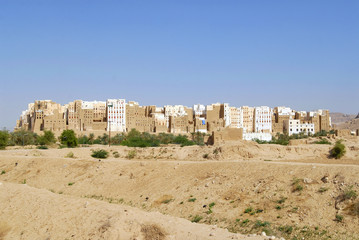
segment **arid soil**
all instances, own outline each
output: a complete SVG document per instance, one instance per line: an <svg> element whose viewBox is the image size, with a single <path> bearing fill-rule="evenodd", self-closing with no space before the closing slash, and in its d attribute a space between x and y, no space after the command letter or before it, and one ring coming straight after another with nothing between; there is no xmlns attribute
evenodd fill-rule
<svg viewBox="0 0 359 240"><path fill-rule="evenodd" d="M308 144L302 144L290 146L268 145L260 145L254 142L239 141L215 146L193 146L189 147L169 146L141 149L116 146L94 146L71 149L26 149L14 147L0 152L0 212L0 238L9 239L225 239L268 239L263 237L248 235L265 233L288 239L359 239L359 201L355 194L359 192L359 138L351 137L344 140L347 152L341 160L327 158L332 145L311 144L315 139L308 140ZM91 157L91 149L101 149L109 151L110 155L107 159L101 160ZM151 237L145 237L149 234L155 234ZM329 139L333 142L337 139Z"/></svg>

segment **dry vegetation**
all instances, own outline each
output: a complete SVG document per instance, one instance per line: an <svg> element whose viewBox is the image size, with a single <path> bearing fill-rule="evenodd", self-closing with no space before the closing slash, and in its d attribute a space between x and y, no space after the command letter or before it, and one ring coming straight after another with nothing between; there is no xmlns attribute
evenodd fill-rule
<svg viewBox="0 0 359 240"><path fill-rule="evenodd" d="M18 184L26 178L26 185L19 186L49 189L48 193L71 202L74 198L81 201L81 205L96 200L102 201L101 209L130 206L149 212L157 212L186 219L193 222L215 225L235 233L250 234L263 232L287 239L358 239L359 211L359 201L357 195L359 191L359 138L351 137L342 141L348 152L340 159L330 158L330 151L337 139L328 139L333 145L319 144L310 144L317 139L309 140L309 144L303 144L288 146L262 145L252 142L238 142L215 146L192 146L188 147L168 146L149 148L108 147L104 149L110 153L107 159L98 160L91 157L91 148L80 148L70 149L77 159L62 157L68 154L68 149L50 149L41 151L41 156L33 153L39 150L23 149L0 151L0 169L6 173L0 176L0 182ZM177 224L171 227L170 222L176 220L153 222L162 218L150 216L136 228L131 228L131 234L139 239L163 239L167 237L180 234ZM109 214L96 227L96 236L108 237L117 224ZM211 238L212 231L217 238L220 233L210 229L202 230L195 224L197 231L204 233L203 239ZM191 225L180 227L188 230ZM134 157L128 157L135 151ZM125 212L127 218L132 215Z"/></svg>

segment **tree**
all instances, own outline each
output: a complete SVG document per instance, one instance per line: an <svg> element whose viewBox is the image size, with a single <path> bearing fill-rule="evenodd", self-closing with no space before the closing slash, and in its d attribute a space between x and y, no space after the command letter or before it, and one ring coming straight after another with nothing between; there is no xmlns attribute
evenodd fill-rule
<svg viewBox="0 0 359 240"><path fill-rule="evenodd" d="M0 149L5 149L5 147L6 147L8 143L9 135L7 131L0 131Z"/></svg>
<svg viewBox="0 0 359 240"><path fill-rule="evenodd" d="M76 147L78 144L76 136L74 131L72 130L64 130L61 135L60 138L61 143L67 146L68 147Z"/></svg>
<svg viewBox="0 0 359 240"><path fill-rule="evenodd" d="M43 145L49 145L56 142L56 139L53 132L51 131L49 131L45 130L43 135L39 136L37 139L38 144Z"/></svg>
<svg viewBox="0 0 359 240"><path fill-rule="evenodd" d="M33 145L37 143L38 134L37 136L37 134L30 131L25 130L21 129L22 130L15 131L10 134L10 138L9 145L22 145L20 146L29 145Z"/></svg>

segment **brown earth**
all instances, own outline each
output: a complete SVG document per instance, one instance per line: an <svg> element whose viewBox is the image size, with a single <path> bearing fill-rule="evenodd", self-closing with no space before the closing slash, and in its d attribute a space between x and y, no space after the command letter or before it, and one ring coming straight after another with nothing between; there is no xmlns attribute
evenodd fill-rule
<svg viewBox="0 0 359 240"><path fill-rule="evenodd" d="M264 231L271 235L288 239L358 239L359 231L359 202L355 195L359 190L359 137L349 137L343 141L348 153L340 160L327 158L332 145L302 144L291 146L269 145L259 145L254 142L234 142L216 146L197 146L185 147L171 146L141 149L137 148L96 146L71 149L50 149L46 150L13 148L0 152L0 181L4 184L0 185L0 240L2 233L8 239L33 239L37 237L55 239L209 239L243 238L230 232L239 232L245 234L259 234ZM110 157L100 161L91 157L91 149L103 148L110 152ZM191 223L187 220L208 224L207 225ZM128 155L135 155L134 159L128 159ZM147 234L158 236L145 238ZM317 141L310 138L309 143ZM329 139L332 143L337 139ZM220 228L227 228L229 232Z"/></svg>

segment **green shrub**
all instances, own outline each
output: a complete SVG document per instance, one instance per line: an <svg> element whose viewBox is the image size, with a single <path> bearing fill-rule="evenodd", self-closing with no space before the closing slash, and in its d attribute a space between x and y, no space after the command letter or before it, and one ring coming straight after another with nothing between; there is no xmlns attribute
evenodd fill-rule
<svg viewBox="0 0 359 240"><path fill-rule="evenodd" d="M0 131L0 149L6 149L4 148L8 145L9 135L7 131Z"/></svg>
<svg viewBox="0 0 359 240"><path fill-rule="evenodd" d="M261 220L257 220L254 225L255 228L263 227L270 226L270 222L264 221L263 223Z"/></svg>
<svg viewBox="0 0 359 240"><path fill-rule="evenodd" d="M304 181L302 179L294 178L292 181L292 192L301 191L303 190L303 186L300 184Z"/></svg>
<svg viewBox="0 0 359 240"><path fill-rule="evenodd" d="M73 152L70 152L64 157L69 158L75 158L75 157Z"/></svg>
<svg viewBox="0 0 359 240"><path fill-rule="evenodd" d="M344 218L342 215L336 214L335 219L335 221L340 222L342 222Z"/></svg>
<svg viewBox="0 0 359 240"><path fill-rule="evenodd" d="M92 152L91 156L95 158L100 158L104 159L107 158L109 153L105 150L102 149L98 150L92 150Z"/></svg>
<svg viewBox="0 0 359 240"><path fill-rule="evenodd" d="M357 195L356 191L354 189L353 191L353 186L351 186L346 189L344 191L342 195L342 198L343 200L356 199Z"/></svg>
<svg viewBox="0 0 359 240"><path fill-rule="evenodd" d="M210 156L209 155L207 152L205 155L204 153L202 157L206 159Z"/></svg>
<svg viewBox="0 0 359 240"><path fill-rule="evenodd" d="M120 155L116 150L114 153L113 151L113 155L115 158L119 158L120 156Z"/></svg>
<svg viewBox="0 0 359 240"><path fill-rule="evenodd" d="M23 146L28 145L33 145L38 144L37 141L38 136L37 134L30 131L22 130L18 130L20 131L15 131L10 133L10 138L8 142L8 145L12 146L17 145Z"/></svg>
<svg viewBox="0 0 359 240"><path fill-rule="evenodd" d="M198 223L201 219L202 220L203 217L198 215L197 215L193 217L191 221L192 222Z"/></svg>
<svg viewBox="0 0 359 240"><path fill-rule="evenodd" d="M331 145L331 144L328 140L324 138L325 139L318 140L320 141L315 141L314 144L326 144Z"/></svg>
<svg viewBox="0 0 359 240"><path fill-rule="evenodd" d="M336 159L339 159L344 156L345 152L346 154L345 145L339 140L338 140L335 145L330 151L330 156Z"/></svg>
<svg viewBox="0 0 359 240"><path fill-rule="evenodd" d="M45 130L43 134L43 135L37 137L37 143L40 145L48 145L52 144L56 142L56 139L54 133L51 131L49 131Z"/></svg>
<svg viewBox="0 0 359 240"><path fill-rule="evenodd" d="M245 213L250 213L254 210L253 209L252 207L249 207L245 209L244 212Z"/></svg>
<svg viewBox="0 0 359 240"><path fill-rule="evenodd" d="M277 229L280 231L287 234L291 234L293 231L293 227L288 225L284 225L286 226L281 226Z"/></svg>
<svg viewBox="0 0 359 240"><path fill-rule="evenodd" d="M71 186L75 184L75 182L70 182L69 181L68 186Z"/></svg>
<svg viewBox="0 0 359 240"><path fill-rule="evenodd" d="M1 171L1 175L5 174L6 172L7 171L3 170Z"/></svg>
<svg viewBox="0 0 359 240"><path fill-rule="evenodd" d="M325 187L319 187L321 188L317 191L320 193L321 193L325 192L329 190L329 188Z"/></svg>
<svg viewBox="0 0 359 240"><path fill-rule="evenodd" d="M61 144L66 145L68 147L76 147L78 144L76 136L74 131L72 130L64 130L60 136L59 139L60 137Z"/></svg>
<svg viewBox="0 0 359 240"><path fill-rule="evenodd" d="M49 148L45 145L41 145L36 147L38 148L36 149L47 149Z"/></svg>
<svg viewBox="0 0 359 240"><path fill-rule="evenodd" d="M131 150L130 152L129 150L127 157L128 159L132 159L136 157L137 153L137 151L135 150Z"/></svg>
<svg viewBox="0 0 359 240"><path fill-rule="evenodd" d="M188 202L195 202L196 200L196 198L192 198L188 199Z"/></svg>

